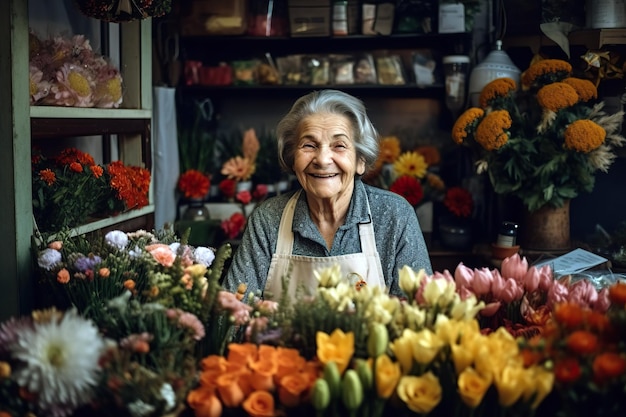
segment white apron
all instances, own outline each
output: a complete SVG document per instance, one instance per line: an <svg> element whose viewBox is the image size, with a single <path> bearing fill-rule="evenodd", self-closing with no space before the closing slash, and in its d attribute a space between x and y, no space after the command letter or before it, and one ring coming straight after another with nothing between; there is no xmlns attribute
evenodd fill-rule
<svg viewBox="0 0 626 417"><path fill-rule="evenodd" d="M288 294L293 298L299 286L307 294L313 294L318 285L318 283L313 271L339 264L344 278L354 285L363 285L362 280L368 285L377 285L385 287L384 277L379 256L376 249L374 230L372 222L359 224L359 232L361 247L363 252L338 256L316 257L297 255L292 255L294 236L292 230L292 226L295 209L300 193L298 191L288 202L282 214L278 233L277 248L272 257L263 295L265 299L277 300L281 297L283 289L282 283L283 278L288 285ZM369 202L367 205L369 213Z"/></svg>

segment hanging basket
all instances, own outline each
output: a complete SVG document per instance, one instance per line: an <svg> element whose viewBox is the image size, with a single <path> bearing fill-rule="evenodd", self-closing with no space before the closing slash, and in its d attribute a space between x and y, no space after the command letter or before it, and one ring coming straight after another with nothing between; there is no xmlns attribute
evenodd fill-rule
<svg viewBox="0 0 626 417"><path fill-rule="evenodd" d="M171 0L74 0L77 7L86 16L104 21L117 23L162 16L170 12L171 8Z"/></svg>

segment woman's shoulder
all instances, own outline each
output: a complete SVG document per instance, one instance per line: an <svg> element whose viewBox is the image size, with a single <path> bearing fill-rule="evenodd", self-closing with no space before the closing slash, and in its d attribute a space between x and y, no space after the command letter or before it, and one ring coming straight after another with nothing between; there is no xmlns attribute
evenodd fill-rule
<svg viewBox="0 0 626 417"><path fill-rule="evenodd" d="M251 216L253 215L258 218L280 219L282 212L290 198L291 198L296 191L293 191L275 196L270 197L257 204Z"/></svg>

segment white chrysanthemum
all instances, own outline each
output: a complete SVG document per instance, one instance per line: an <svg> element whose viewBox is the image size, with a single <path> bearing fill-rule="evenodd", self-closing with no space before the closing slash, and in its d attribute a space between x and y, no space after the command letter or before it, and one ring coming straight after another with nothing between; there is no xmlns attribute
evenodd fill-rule
<svg viewBox="0 0 626 417"><path fill-rule="evenodd" d="M194 258L196 262L204 265L208 267L212 264L215 258L215 254L213 250L207 247L201 247L196 247L193 253Z"/></svg>
<svg viewBox="0 0 626 417"><path fill-rule="evenodd" d="M42 269L49 270L53 269L55 265L62 261L62 257L61 252L55 249L47 248L39 252L38 260L38 264Z"/></svg>
<svg viewBox="0 0 626 417"><path fill-rule="evenodd" d="M151 414L155 411L155 407L149 404L148 404L141 400L136 400L128 405L128 409L132 417L143 417L147 416Z"/></svg>
<svg viewBox="0 0 626 417"><path fill-rule="evenodd" d="M94 323L78 315L75 309L65 313L62 319L43 323L35 323L32 328L24 328L11 348L14 357L23 362L24 366L15 370L13 377L17 383L33 393L37 393L38 406L43 410L56 408L57 405L76 408L92 400L93 390L98 381L99 361L104 345L104 341Z"/></svg>
<svg viewBox="0 0 626 417"><path fill-rule="evenodd" d="M168 383L164 383L161 387L160 391L161 397L166 401L165 411L169 411L173 409L176 405L176 395L174 391L172 386Z"/></svg>
<svg viewBox="0 0 626 417"><path fill-rule="evenodd" d="M105 241L107 244L120 250L123 250L128 245L129 239L126 233L118 230L114 230L109 232L105 235Z"/></svg>

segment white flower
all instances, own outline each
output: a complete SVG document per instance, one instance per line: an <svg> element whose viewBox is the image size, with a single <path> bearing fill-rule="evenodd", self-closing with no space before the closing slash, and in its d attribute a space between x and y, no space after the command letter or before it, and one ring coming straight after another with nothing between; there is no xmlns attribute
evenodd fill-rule
<svg viewBox="0 0 626 417"><path fill-rule="evenodd" d="M12 374L17 383L33 393L37 394L38 407L44 410L57 408L61 406L68 408L76 408L90 401L93 395L93 389L98 382L99 360L105 344L94 323L82 317L74 309L66 312L61 319L38 323L21 331L11 349L14 357L25 364Z"/></svg>
<svg viewBox="0 0 626 417"><path fill-rule="evenodd" d="M163 383L160 390L161 397L166 401L165 411L169 411L176 406L176 395L172 387L169 383Z"/></svg>
<svg viewBox="0 0 626 417"><path fill-rule="evenodd" d="M341 279L341 268L339 264L334 264L333 266L324 268L317 270L313 271L314 275L317 280L320 287L329 288L336 287Z"/></svg>
<svg viewBox="0 0 626 417"><path fill-rule="evenodd" d="M128 405L128 409L132 417L143 417L147 416L151 414L155 411L155 407L149 404L147 404L141 400L137 400Z"/></svg>
<svg viewBox="0 0 626 417"><path fill-rule="evenodd" d="M107 304L108 308L116 309L122 312L128 307L128 304L132 294L128 289L125 292L118 296L108 301Z"/></svg>
<svg viewBox="0 0 626 417"><path fill-rule="evenodd" d="M213 250L207 247L197 247L194 251L193 255L197 263L203 264L208 267L211 265L215 258L215 254Z"/></svg>
<svg viewBox="0 0 626 417"><path fill-rule="evenodd" d="M38 264L42 269L49 270L53 269L55 265L62 261L62 257L61 252L55 249L47 248L39 252L38 260Z"/></svg>
<svg viewBox="0 0 626 417"><path fill-rule="evenodd" d="M172 252L177 253L181 245L180 242L174 242L169 245L169 246L172 251Z"/></svg>
<svg viewBox="0 0 626 417"><path fill-rule="evenodd" d="M129 250L128 253L131 258L134 259L140 258L144 252L139 246L140 245L135 245L135 247L134 248Z"/></svg>
<svg viewBox="0 0 626 417"><path fill-rule="evenodd" d="M114 230L109 232L105 235L105 241L107 244L120 250L123 250L128 245L129 239L126 233L118 230Z"/></svg>
<svg viewBox="0 0 626 417"><path fill-rule="evenodd" d="M409 298L413 298L415 293L419 290L421 283L426 276L425 270L421 269L417 272L407 265L404 265L399 271L399 285L401 289Z"/></svg>

